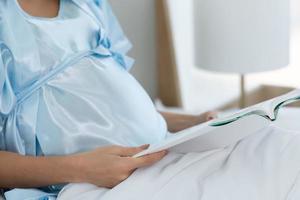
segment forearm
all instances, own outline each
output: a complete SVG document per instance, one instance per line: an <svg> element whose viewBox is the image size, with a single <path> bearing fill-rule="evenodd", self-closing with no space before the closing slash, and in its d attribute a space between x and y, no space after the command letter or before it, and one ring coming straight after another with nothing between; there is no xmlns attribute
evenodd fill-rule
<svg viewBox="0 0 300 200"><path fill-rule="evenodd" d="M0 152L0 188L17 188L40 187L49 185L58 184L72 182L76 179L76 171L75 167L74 162L70 157L40 157L22 156L17 154L6 152Z"/></svg>
<svg viewBox="0 0 300 200"><path fill-rule="evenodd" d="M188 115L172 113L164 112L160 112L166 121L168 129L171 133L174 133L182 130L193 126L202 122L202 118L201 120L198 116L192 115Z"/></svg>
<svg viewBox="0 0 300 200"><path fill-rule="evenodd" d="M167 123L168 129L171 133L175 133L184 129L190 128L191 127L205 122L213 119L217 117L217 112L210 111L199 115L188 115L172 113L164 112L160 112L165 119Z"/></svg>

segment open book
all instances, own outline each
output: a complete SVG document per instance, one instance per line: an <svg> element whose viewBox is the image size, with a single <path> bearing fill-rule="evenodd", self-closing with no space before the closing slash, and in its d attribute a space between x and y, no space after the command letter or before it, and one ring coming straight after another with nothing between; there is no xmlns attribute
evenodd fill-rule
<svg viewBox="0 0 300 200"><path fill-rule="evenodd" d="M175 134L171 134L163 141L159 143L150 145L148 149L134 156L134 157L138 157L149 154L168 149L168 150L180 153L197 152L209 151L215 149L224 148L239 141L240 140L266 127L271 123L276 120L280 108L286 105L300 100L300 90L294 90L294 91L267 101L258 104L241 110L233 114L207 122L179 132Z"/></svg>

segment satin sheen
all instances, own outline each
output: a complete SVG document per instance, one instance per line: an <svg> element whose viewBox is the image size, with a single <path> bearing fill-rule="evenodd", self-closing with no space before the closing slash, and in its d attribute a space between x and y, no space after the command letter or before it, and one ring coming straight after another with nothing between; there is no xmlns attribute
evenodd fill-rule
<svg viewBox="0 0 300 200"><path fill-rule="evenodd" d="M151 100L142 87L128 72L133 62L126 54L132 45L124 35L120 26L106 1L99 1L61 0L59 15L54 18L33 17L23 11L16 0L1 0L0 5L0 145L0 150L15 152L25 155L63 155L86 151L102 146L114 144L128 146L135 146L147 143L155 143L165 138L167 132L165 122L161 116L156 110Z"/></svg>

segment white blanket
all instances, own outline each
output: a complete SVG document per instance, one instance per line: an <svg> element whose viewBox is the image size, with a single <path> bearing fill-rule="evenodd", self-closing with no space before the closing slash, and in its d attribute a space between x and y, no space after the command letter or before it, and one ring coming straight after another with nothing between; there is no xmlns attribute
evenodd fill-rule
<svg viewBox="0 0 300 200"><path fill-rule="evenodd" d="M218 149L213 151L202 153L192 153L184 155L171 153L158 163L150 167L139 169L126 180L111 190L101 188L88 184L70 184L65 187L60 194L58 200L128 200L180 200L184 199L195 200L300 200L300 132L287 131L273 125L256 133L234 145L224 149Z"/></svg>

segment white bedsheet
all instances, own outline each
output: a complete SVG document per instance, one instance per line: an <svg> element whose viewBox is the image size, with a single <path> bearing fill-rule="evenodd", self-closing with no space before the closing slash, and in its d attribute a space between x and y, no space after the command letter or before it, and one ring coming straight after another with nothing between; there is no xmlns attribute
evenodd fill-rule
<svg viewBox="0 0 300 200"><path fill-rule="evenodd" d="M150 167L137 170L131 177L111 190L101 188L88 184L70 184L60 193L59 200L97 200L161 200L180 200L184 199L195 200L287 200L300 200L300 131L292 131L278 127L278 125L271 125L271 126L256 133L234 145L224 149L220 149L203 153L192 153L184 155L176 154L171 153L158 163Z"/></svg>

